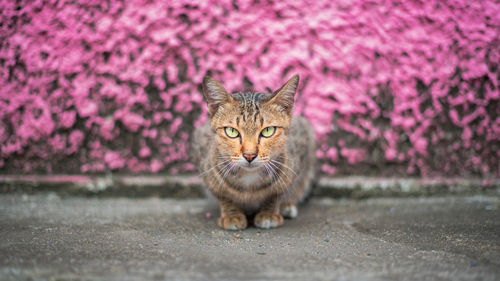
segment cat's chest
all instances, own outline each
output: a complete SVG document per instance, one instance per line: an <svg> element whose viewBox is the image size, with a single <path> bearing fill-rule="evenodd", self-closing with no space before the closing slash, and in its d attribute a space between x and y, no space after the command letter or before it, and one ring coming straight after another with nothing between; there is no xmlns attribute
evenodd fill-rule
<svg viewBox="0 0 500 281"><path fill-rule="evenodd" d="M235 177L235 182L241 187L245 189L246 189L257 186L257 185L261 185L263 180L264 180L264 175L262 175L262 173L257 172L253 172L251 173L246 173L239 175Z"/></svg>

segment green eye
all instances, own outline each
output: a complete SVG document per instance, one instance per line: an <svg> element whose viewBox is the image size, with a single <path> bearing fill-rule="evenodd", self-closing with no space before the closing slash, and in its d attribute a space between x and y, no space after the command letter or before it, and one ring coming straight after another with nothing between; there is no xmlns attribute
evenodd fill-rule
<svg viewBox="0 0 500 281"><path fill-rule="evenodd" d="M276 127L272 126L273 127L268 127L262 130L261 135L264 137L268 138L272 136L273 135L274 135Z"/></svg>
<svg viewBox="0 0 500 281"><path fill-rule="evenodd" d="M239 136L239 132L235 129L230 127L225 127L224 132L225 130L226 135L230 138L235 138Z"/></svg>

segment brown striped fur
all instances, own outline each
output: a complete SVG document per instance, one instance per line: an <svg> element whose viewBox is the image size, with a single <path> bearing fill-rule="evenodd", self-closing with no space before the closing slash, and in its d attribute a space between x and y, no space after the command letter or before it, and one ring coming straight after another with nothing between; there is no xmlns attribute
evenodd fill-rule
<svg viewBox="0 0 500 281"><path fill-rule="evenodd" d="M283 216L292 218L297 215L297 205L307 196L311 188L311 182L315 176L315 140L312 128L306 119L296 116L292 118L294 97L300 78L296 75L278 90L272 94L249 92L229 94L214 78L204 77L203 90L211 120L194 132L192 144L192 160L196 164L205 185L218 201L222 215L218 220L218 225L224 229L237 230L247 228L247 215L254 214L254 225L263 228L277 227L283 224ZM224 131L227 126L239 131L239 138L230 138ZM276 127L274 134L267 138L261 135L263 129L271 126ZM243 156L256 155L251 163Z"/></svg>

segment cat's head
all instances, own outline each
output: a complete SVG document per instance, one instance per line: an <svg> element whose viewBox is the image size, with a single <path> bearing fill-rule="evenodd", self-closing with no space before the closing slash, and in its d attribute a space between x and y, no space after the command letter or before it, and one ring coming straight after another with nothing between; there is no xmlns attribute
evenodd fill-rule
<svg viewBox="0 0 500 281"><path fill-rule="evenodd" d="M215 134L215 139L220 157L225 160L231 160L231 163L246 170L251 170L262 167L279 157L285 149L287 135L293 112L294 99L300 76L295 75L279 89L271 94L257 93L253 92L229 94L217 81L210 77L205 77L203 81L203 91L208 107L209 114L211 118L211 127Z"/></svg>

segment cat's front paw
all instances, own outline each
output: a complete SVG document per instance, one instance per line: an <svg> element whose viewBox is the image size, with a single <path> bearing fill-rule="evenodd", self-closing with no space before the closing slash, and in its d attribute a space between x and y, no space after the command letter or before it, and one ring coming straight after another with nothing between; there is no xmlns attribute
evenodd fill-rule
<svg viewBox="0 0 500 281"><path fill-rule="evenodd" d="M241 230L246 228L247 226L247 220L245 215L243 214L237 214L235 215L231 215L221 216L218 220L218 226L224 229L229 230Z"/></svg>
<svg viewBox="0 0 500 281"><path fill-rule="evenodd" d="M291 218L296 218L298 214L297 206L294 204L288 203L281 205L280 214L282 215L286 218L288 218L293 219Z"/></svg>
<svg viewBox="0 0 500 281"><path fill-rule="evenodd" d="M283 224L283 216L277 214L265 212L261 212L256 215L254 221L255 226L266 229L273 228L280 226Z"/></svg>

